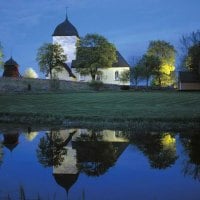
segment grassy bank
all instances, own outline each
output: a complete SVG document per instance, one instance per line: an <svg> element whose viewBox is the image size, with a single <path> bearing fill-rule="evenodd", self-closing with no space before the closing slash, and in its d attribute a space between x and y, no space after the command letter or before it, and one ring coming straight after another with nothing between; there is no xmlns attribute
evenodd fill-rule
<svg viewBox="0 0 200 200"><path fill-rule="evenodd" d="M21 122L30 122L32 121L44 123L44 122L51 123L66 123L80 120L85 122L106 123L110 122L115 123L147 122L160 122L183 123L181 124L190 123L200 123L200 92L125 92L121 92L76 93L56 94L32 94L6 95L0 96L0 115L1 113L0 121L5 122L10 122L19 120Z"/></svg>

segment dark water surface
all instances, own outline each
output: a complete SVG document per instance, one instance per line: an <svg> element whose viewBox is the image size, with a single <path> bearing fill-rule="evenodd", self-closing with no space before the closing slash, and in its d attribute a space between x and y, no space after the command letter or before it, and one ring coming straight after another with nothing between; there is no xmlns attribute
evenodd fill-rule
<svg viewBox="0 0 200 200"><path fill-rule="evenodd" d="M0 199L4 199L15 200L19 199L34 200L62 200L66 199L75 200L130 200L134 199L139 200L200 200L200 133L179 133L165 132L157 133L153 132L145 133L136 133L108 130L67 129L65 130L50 130L34 132L29 129L23 131L8 129L4 129L0 130Z"/></svg>

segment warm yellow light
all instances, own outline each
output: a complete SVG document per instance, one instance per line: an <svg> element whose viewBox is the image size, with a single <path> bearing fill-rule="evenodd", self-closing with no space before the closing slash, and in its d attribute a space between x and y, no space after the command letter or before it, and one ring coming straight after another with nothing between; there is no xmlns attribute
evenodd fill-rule
<svg viewBox="0 0 200 200"><path fill-rule="evenodd" d="M161 145L162 143L163 147L167 148L171 147L175 145L176 139L171 136L170 134L166 134L161 140Z"/></svg>
<svg viewBox="0 0 200 200"><path fill-rule="evenodd" d="M161 73L167 74L165 75L170 75L172 71L173 72L175 70L175 66L167 64L163 64L161 67L161 71L160 69Z"/></svg>
<svg viewBox="0 0 200 200"><path fill-rule="evenodd" d="M35 138L38 134L38 132L32 132L28 133L25 133L25 136L28 141L32 141L34 138L35 140Z"/></svg>

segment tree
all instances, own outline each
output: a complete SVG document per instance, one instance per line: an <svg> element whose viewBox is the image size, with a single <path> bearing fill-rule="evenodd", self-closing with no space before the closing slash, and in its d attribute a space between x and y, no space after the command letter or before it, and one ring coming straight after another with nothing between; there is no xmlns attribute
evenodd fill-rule
<svg viewBox="0 0 200 200"><path fill-rule="evenodd" d="M24 77L27 78L38 78L38 76L34 69L30 68L29 68L25 70Z"/></svg>
<svg viewBox="0 0 200 200"><path fill-rule="evenodd" d="M63 162L64 158L64 157L67 153L67 150L65 149L63 144L64 142L61 136L59 131L51 131L50 133L46 133L46 135L40 139L37 150L37 157L39 162L45 167L58 166Z"/></svg>
<svg viewBox="0 0 200 200"><path fill-rule="evenodd" d="M188 54L186 60L186 65L189 70L200 74L200 42L197 44L195 44L188 49Z"/></svg>
<svg viewBox="0 0 200 200"><path fill-rule="evenodd" d="M0 45L0 68L4 67L3 66L3 49L1 45L1 42Z"/></svg>
<svg viewBox="0 0 200 200"><path fill-rule="evenodd" d="M142 72L143 68L138 64L136 65L130 69L130 78L132 81L133 79L136 86L138 85L138 80L139 82L140 77L142 77L143 70Z"/></svg>
<svg viewBox="0 0 200 200"><path fill-rule="evenodd" d="M180 140L184 148L183 152L185 155L185 159L182 172L186 175L192 176L194 179L200 181L200 159L199 155L200 149L200 135L197 133L192 133L194 134L188 133L181 133L180 136Z"/></svg>
<svg viewBox="0 0 200 200"><path fill-rule="evenodd" d="M187 64L188 61L187 61L189 49L193 46L194 46L200 43L200 30L196 30L198 31L195 31L187 35L183 35L180 40L181 47L180 45L181 52L181 60L180 65L181 63L181 68L186 69L190 68Z"/></svg>
<svg viewBox="0 0 200 200"><path fill-rule="evenodd" d="M122 83L126 83L130 81L130 70L125 70L121 72L120 76L120 80Z"/></svg>
<svg viewBox="0 0 200 200"><path fill-rule="evenodd" d="M83 75L91 75L93 81L96 77L100 71L99 70L103 68L107 68L112 66L112 64L116 62L116 50L115 46L107 41L107 39L100 35L96 34L88 34L83 38L81 38L77 45L77 57L75 65L76 67L77 72L78 72Z"/></svg>
<svg viewBox="0 0 200 200"><path fill-rule="evenodd" d="M152 168L161 169L165 169L173 165L177 159L178 158L176 154L176 146L175 139L171 133L161 133L155 134L157 133L152 134L148 133L141 134L135 133L130 136L130 143L136 146L139 150L143 152L144 155L148 158L150 165Z"/></svg>
<svg viewBox="0 0 200 200"><path fill-rule="evenodd" d="M67 58L65 54L64 55L64 51L61 46L62 45L56 44L45 43L45 44L38 49L37 57L36 59L38 62L40 67L40 71L44 73L46 73L46 75L50 74L50 79L54 78L53 77L53 72L58 73L56 72L62 71L62 70L64 67L64 63L66 62Z"/></svg>
<svg viewBox="0 0 200 200"><path fill-rule="evenodd" d="M145 78L146 80L146 85L148 88L149 84L149 81L150 77L154 74L156 69L160 66L160 60L156 57L152 55L144 55L140 61L139 61L138 65L139 65L141 69L140 69L142 73L141 76Z"/></svg>
<svg viewBox="0 0 200 200"><path fill-rule="evenodd" d="M148 56L153 56L159 58L161 63L157 68L155 72L154 80L153 81L156 85L163 86L167 86L171 85L175 82L174 78L175 64L175 56L176 52L174 46L167 42L165 41L158 40L154 41L151 41L148 48L147 53Z"/></svg>
<svg viewBox="0 0 200 200"><path fill-rule="evenodd" d="M112 142L108 142L102 141L102 135L96 133L96 130L91 130L92 134L90 135L81 135L74 143L75 148L77 152L77 158L78 164L80 171L88 175L89 176L99 176L105 174L110 167L114 166L115 163L117 159L117 154L119 150Z"/></svg>

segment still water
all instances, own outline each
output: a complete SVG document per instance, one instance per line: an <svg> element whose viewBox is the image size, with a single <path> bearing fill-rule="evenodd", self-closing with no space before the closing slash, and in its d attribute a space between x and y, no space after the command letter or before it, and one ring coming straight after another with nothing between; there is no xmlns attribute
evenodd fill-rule
<svg viewBox="0 0 200 200"><path fill-rule="evenodd" d="M20 130L10 129L3 128L0 132L0 199L15 200L21 199L32 200L63 200L67 199L74 200L163 200L200 200L200 133L186 133L161 132L159 133L152 132L146 133L134 133L122 131L106 130L73 129L59 130L54 130L32 131L31 128Z"/></svg>

